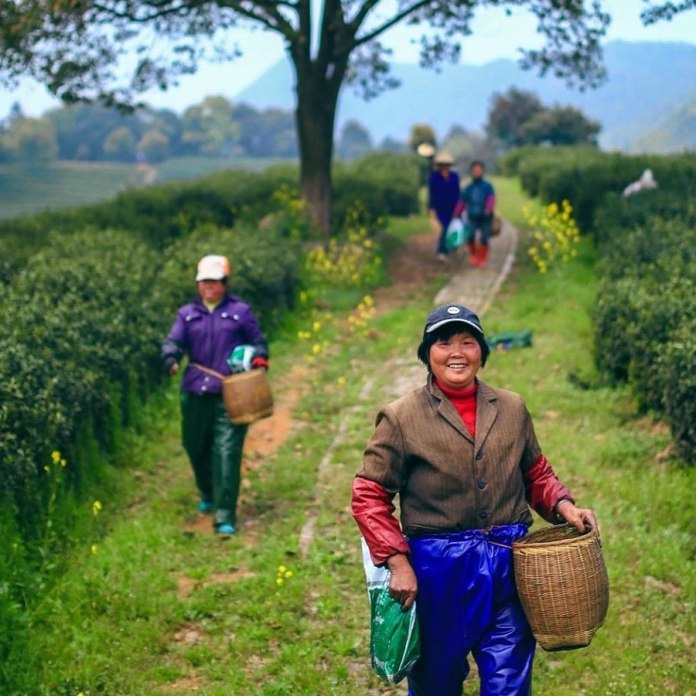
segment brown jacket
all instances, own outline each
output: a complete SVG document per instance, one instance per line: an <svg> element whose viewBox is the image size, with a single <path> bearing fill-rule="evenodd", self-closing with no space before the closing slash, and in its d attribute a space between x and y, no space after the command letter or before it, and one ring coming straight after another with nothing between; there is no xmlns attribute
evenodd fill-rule
<svg viewBox="0 0 696 696"><path fill-rule="evenodd" d="M454 405L443 395L430 376L425 386L406 395L385 407L378 413L375 431L365 451L362 470L356 476L381 484L388 492L400 494L402 531L408 536L434 532L458 531L504 524L531 524L532 519L525 496L524 472L538 460L541 454L530 415L518 394L489 386L479 381L477 399L476 436L472 438Z"/></svg>

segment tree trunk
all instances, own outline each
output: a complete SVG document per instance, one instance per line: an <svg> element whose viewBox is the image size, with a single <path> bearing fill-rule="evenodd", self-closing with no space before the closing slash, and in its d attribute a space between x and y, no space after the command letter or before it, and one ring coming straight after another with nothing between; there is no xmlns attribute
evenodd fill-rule
<svg viewBox="0 0 696 696"><path fill-rule="evenodd" d="M297 97L296 120L300 158L300 193L307 205L310 224L318 232L328 236L331 230L332 186L331 173L335 119L340 88L345 72L345 63L341 65L331 64L325 70L315 61L293 57L296 74L296 87Z"/></svg>

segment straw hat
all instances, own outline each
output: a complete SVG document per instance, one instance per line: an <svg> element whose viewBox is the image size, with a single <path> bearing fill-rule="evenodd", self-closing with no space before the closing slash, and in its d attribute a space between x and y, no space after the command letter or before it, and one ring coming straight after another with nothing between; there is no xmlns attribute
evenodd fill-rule
<svg viewBox="0 0 696 696"><path fill-rule="evenodd" d="M454 160L451 154L447 151L443 150L436 155L434 162L437 165L454 165Z"/></svg>

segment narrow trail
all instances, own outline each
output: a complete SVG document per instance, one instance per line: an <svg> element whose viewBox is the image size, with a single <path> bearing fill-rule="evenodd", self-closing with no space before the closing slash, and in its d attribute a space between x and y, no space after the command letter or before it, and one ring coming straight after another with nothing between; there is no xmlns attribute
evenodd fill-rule
<svg viewBox="0 0 696 696"><path fill-rule="evenodd" d="M488 309L513 267L518 243L518 231L505 220L500 235L491 241L488 265L485 269L468 267L468 254L461 248L449 260L446 267L434 258L435 241L432 234L422 235L412 238L407 248L398 253L390 269L392 284L377 296L377 311L383 311L408 295L408 286L421 283L433 274L449 273L449 280L437 293L433 302L434 306L451 302L466 305L481 315ZM413 358L408 360L395 355L383 369L398 376L394 381L379 393L373 393L374 379L368 378L361 389L359 402L344 413L335 435L318 467L314 501L308 511L300 536L299 549L302 557L306 557L312 544L323 491L330 489L331 466L333 454L344 439L349 419L366 406L375 412L375 404L386 403L419 386L423 381L423 366Z"/></svg>
<svg viewBox="0 0 696 696"><path fill-rule="evenodd" d="M412 236L405 247L396 253L390 261L388 272L391 284L375 293L377 312L386 312L398 306L434 278L446 276L447 280L433 298L433 305L455 302L472 308L481 316L489 308L513 266L518 244L518 232L514 226L504 220L500 235L491 241L487 268L468 268L468 252L463 248L454 253L446 265L437 260L434 251L437 242L431 232ZM394 356L384 368L397 376L389 385L375 388L375 377L367 378L361 389L358 403L344 412L333 439L318 465L313 501L307 509L306 518L299 536L299 553L306 558L313 543L318 516L322 505L322 492L330 489L333 455L346 438L348 421L364 410L373 415L377 405L388 402L419 386L423 380L423 366L412 357ZM279 389L273 416L255 423L250 427L244 450L242 489L240 496L240 508L245 504L245 475L262 465L264 458L275 451L298 425L293 417L293 407L301 395L297 385L306 382L298 372L303 369L298 366L293 374L287 375ZM184 532L210 534L210 518L206 515L197 515L184 522ZM245 543L253 545L255 541L253 516L245 516Z"/></svg>

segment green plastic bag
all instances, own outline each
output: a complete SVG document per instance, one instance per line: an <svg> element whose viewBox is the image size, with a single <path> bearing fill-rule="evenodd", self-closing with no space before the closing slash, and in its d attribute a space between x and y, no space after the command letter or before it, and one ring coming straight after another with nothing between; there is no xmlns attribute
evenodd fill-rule
<svg viewBox="0 0 696 696"><path fill-rule="evenodd" d="M445 245L449 251L453 251L459 248L464 243L466 235L466 230L465 225L462 219L458 217L454 217L448 225L445 237Z"/></svg>
<svg viewBox="0 0 696 696"><path fill-rule="evenodd" d="M370 605L370 651L372 667L379 676L390 684L396 684L404 679L420 656L420 636L415 603L407 610L403 609L401 604L390 596L388 589L391 574L387 567L377 567L372 563L367 546L363 538L362 542L363 554L363 563L366 576L368 594Z"/></svg>
<svg viewBox="0 0 696 696"><path fill-rule="evenodd" d="M251 370L251 362L254 356L255 350L255 346L248 344L243 344L235 347L228 358L228 364L233 374L234 374Z"/></svg>

